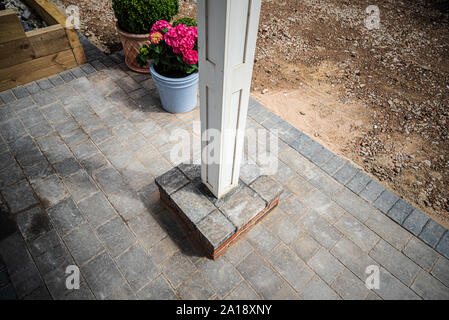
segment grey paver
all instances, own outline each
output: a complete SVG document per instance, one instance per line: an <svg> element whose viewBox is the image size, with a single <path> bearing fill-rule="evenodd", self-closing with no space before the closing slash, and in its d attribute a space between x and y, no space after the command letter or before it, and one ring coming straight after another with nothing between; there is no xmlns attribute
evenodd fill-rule
<svg viewBox="0 0 449 320"><path fill-rule="evenodd" d="M93 155L98 152L98 149L94 146L92 142L88 140L88 141L85 142L72 148L72 151L76 157L80 160L83 160Z"/></svg>
<svg viewBox="0 0 449 320"><path fill-rule="evenodd" d="M265 201L260 198L256 193L249 188L245 187L239 191L228 201L220 208L223 213L228 217L231 222L239 228L243 226L247 223L265 208Z"/></svg>
<svg viewBox="0 0 449 320"><path fill-rule="evenodd" d="M172 199L176 204L183 212L193 223L197 223L200 221L210 213L216 209L211 202L191 183L179 190L172 195ZM223 209L225 214L233 221L232 217L228 213L232 214L233 212L226 211L226 209Z"/></svg>
<svg viewBox="0 0 449 320"><path fill-rule="evenodd" d="M285 212L291 221L295 222L297 221L307 213L308 209L304 204L304 203L299 200L295 197L291 196L281 200L279 203L279 208L281 208L283 212Z"/></svg>
<svg viewBox="0 0 449 320"><path fill-rule="evenodd" d="M270 253L280 242L263 224L257 224L247 235L248 242L263 256L268 256Z"/></svg>
<svg viewBox="0 0 449 320"><path fill-rule="evenodd" d="M439 252L444 256L449 259L449 231L446 230L445 234L443 236L435 249Z"/></svg>
<svg viewBox="0 0 449 320"><path fill-rule="evenodd" d="M119 173L115 169L108 167L95 173L94 177L100 186L107 194L115 192L126 186L125 182Z"/></svg>
<svg viewBox="0 0 449 320"><path fill-rule="evenodd" d="M355 177L358 171L358 170L348 163L344 163L346 164L334 174L334 178L339 182L343 184L347 184L351 179Z"/></svg>
<svg viewBox="0 0 449 320"><path fill-rule="evenodd" d="M63 184L57 176L54 174L40 181L33 184L33 187L35 191L37 196L44 207L50 207L54 205L68 196L68 193L66 189Z"/></svg>
<svg viewBox="0 0 449 320"><path fill-rule="evenodd" d="M380 237L352 216L345 214L339 220L334 226L338 229L363 250L368 253L376 244L380 239Z"/></svg>
<svg viewBox="0 0 449 320"><path fill-rule="evenodd" d="M296 291L300 291L306 286L308 281L313 277L314 273L294 252L283 245L279 245L273 252L273 253L268 260L273 266L289 283Z"/></svg>
<svg viewBox="0 0 449 320"><path fill-rule="evenodd" d="M413 207L402 199L399 199L388 212L387 215L392 219L398 223L401 225L414 209Z"/></svg>
<svg viewBox="0 0 449 320"><path fill-rule="evenodd" d="M0 98L3 102L5 104L9 103L15 100L15 98L13 92L10 90L5 90L7 91L2 91L0 94Z"/></svg>
<svg viewBox="0 0 449 320"><path fill-rule="evenodd" d="M81 161L81 164L90 175L93 175L96 170L100 169L109 165L109 164L106 159L101 153L97 153L90 157Z"/></svg>
<svg viewBox="0 0 449 320"><path fill-rule="evenodd" d="M151 213L146 212L146 213L140 215L128 222L128 224L132 231L134 232L141 243L146 249L150 249L152 247L167 236L166 232L159 222L153 217Z"/></svg>
<svg viewBox="0 0 449 320"><path fill-rule="evenodd" d="M365 225L397 249L402 250L405 246L412 235L382 213L378 211L374 211L365 223Z"/></svg>
<svg viewBox="0 0 449 320"><path fill-rule="evenodd" d="M384 213L387 213L400 198L397 195L392 192L388 190L384 190L380 195L373 203L374 206L378 209Z"/></svg>
<svg viewBox="0 0 449 320"><path fill-rule="evenodd" d="M52 85L56 87L57 86L63 85L64 84L64 80L60 77L57 75L54 76L49 78L49 80L52 84Z"/></svg>
<svg viewBox="0 0 449 320"><path fill-rule="evenodd" d="M167 259L179 250L178 246L170 236L167 236L152 247L148 252L152 259L156 265L160 265Z"/></svg>
<svg viewBox="0 0 449 320"><path fill-rule="evenodd" d="M226 257L232 264L237 265L245 258L254 250L248 242L248 241L244 239L239 239L241 240L237 242L227 249L227 250L224 254Z"/></svg>
<svg viewBox="0 0 449 320"><path fill-rule="evenodd" d="M336 278L343 270L344 266L324 248L322 248L308 261L308 265L324 280L329 284L333 282Z"/></svg>
<svg viewBox="0 0 449 320"><path fill-rule="evenodd" d="M400 252L383 240L382 239L370 253L371 257L378 262L392 274L408 286L410 285L420 269L416 264Z"/></svg>
<svg viewBox="0 0 449 320"><path fill-rule="evenodd" d="M247 282L243 281L226 297L226 300L259 300L260 298L254 290L249 286Z"/></svg>
<svg viewBox="0 0 449 320"><path fill-rule="evenodd" d="M443 257L440 257L432 269L431 274L436 278L439 280L444 284L449 287L449 260Z"/></svg>
<svg viewBox="0 0 449 320"><path fill-rule="evenodd" d="M51 132L53 131L53 129L47 121L43 121L27 129L32 137L37 138L47 135Z"/></svg>
<svg viewBox="0 0 449 320"><path fill-rule="evenodd" d="M64 140L69 147L73 147L78 145L82 143L83 142L88 140L88 136L80 129L76 129L67 133L61 133L62 136Z"/></svg>
<svg viewBox="0 0 449 320"><path fill-rule="evenodd" d="M410 214L405 220L402 225L402 226L415 235L419 235L429 219L429 217L417 209L414 209Z"/></svg>
<svg viewBox="0 0 449 320"><path fill-rule="evenodd" d="M303 200L307 197L307 195L311 193L311 192L316 189L308 182L302 177L301 177L297 175L291 179L286 185L296 196L298 199Z"/></svg>
<svg viewBox="0 0 449 320"><path fill-rule="evenodd" d="M30 241L29 242L30 251L33 256L38 256L43 254L48 250L57 246L61 246L61 242L59 237L55 229L53 229L48 232L42 235L34 240Z"/></svg>
<svg viewBox="0 0 449 320"><path fill-rule="evenodd" d="M113 257L117 256L136 242L136 239L123 222L119 217L117 217L98 227L97 232L98 236L108 249Z"/></svg>
<svg viewBox="0 0 449 320"><path fill-rule="evenodd" d="M45 119L38 107L31 107L19 113L18 114L22 122L26 128L28 128L32 127L41 122L45 121Z"/></svg>
<svg viewBox="0 0 449 320"><path fill-rule="evenodd" d="M415 279L411 288L423 298L431 300L449 300L449 288L445 286L439 281L426 272L421 271Z"/></svg>
<svg viewBox="0 0 449 320"><path fill-rule="evenodd" d="M103 253L92 260L87 264L81 268L81 270L94 294L98 299L104 299L111 295L115 290L122 286L125 280L116 267L112 260L107 253Z"/></svg>
<svg viewBox="0 0 449 320"><path fill-rule="evenodd" d="M219 210L215 210L198 223L198 229L201 233L204 238L205 238L212 248L216 249L232 236L236 232L236 228Z"/></svg>
<svg viewBox="0 0 449 320"><path fill-rule="evenodd" d="M162 275L154 280L139 292L138 295L140 299L151 300L176 300L177 298L173 290Z"/></svg>
<svg viewBox="0 0 449 320"><path fill-rule="evenodd" d="M168 195L170 195L177 191L189 183L189 181L185 175L177 168L173 168L173 169L164 174L156 179L156 183L161 186Z"/></svg>
<svg viewBox="0 0 449 320"><path fill-rule="evenodd" d="M42 90L46 90L52 88L53 86L51 82L47 79L40 79L42 80L37 80L36 82Z"/></svg>
<svg viewBox="0 0 449 320"><path fill-rule="evenodd" d="M263 297L268 297L274 295L281 287L283 283L282 279L277 275L261 257L257 254L253 252L244 259L237 267L238 270L251 284Z"/></svg>
<svg viewBox="0 0 449 320"><path fill-rule="evenodd" d="M446 229L442 226L430 218L427 223L424 227L422 231L419 235L419 238L425 242L432 247L435 247L438 243L446 231Z"/></svg>
<svg viewBox="0 0 449 320"><path fill-rule="evenodd" d="M132 290L128 284L126 284L120 288L110 295L106 300L137 300L137 297L133 290Z"/></svg>
<svg viewBox="0 0 449 320"><path fill-rule="evenodd" d="M98 145L98 146L103 153L108 157L110 157L114 155L123 151L123 147L121 143L114 138L111 138L104 141Z"/></svg>
<svg viewBox="0 0 449 320"><path fill-rule="evenodd" d="M12 91L17 99L19 99L27 97L29 94L29 93L24 86L19 86L14 88L13 87Z"/></svg>
<svg viewBox="0 0 449 320"><path fill-rule="evenodd" d="M114 194L107 196L114 207L123 218L127 221L133 218L140 213L141 213L146 209L144 203L136 192L128 188L119 190Z"/></svg>
<svg viewBox="0 0 449 320"><path fill-rule="evenodd" d="M55 124L60 123L69 118L69 115L66 111L61 103L56 103L41 109L43 113L51 123Z"/></svg>
<svg viewBox="0 0 449 320"><path fill-rule="evenodd" d="M104 248L93 231L89 225L85 223L80 226L64 236L64 240L66 244L78 265L82 265L83 264L102 251Z"/></svg>
<svg viewBox="0 0 449 320"><path fill-rule="evenodd" d="M89 135L93 141L97 144L99 144L104 141L112 137L112 133L110 129L106 127L101 127L89 133Z"/></svg>
<svg viewBox="0 0 449 320"><path fill-rule="evenodd" d="M371 180L363 190L359 194L362 198L371 203L375 201L385 189L385 188L375 181Z"/></svg>
<svg viewBox="0 0 449 320"><path fill-rule="evenodd" d="M58 163L54 164L57 173L62 177L66 177L71 175L81 170L81 166L80 165L76 159L72 157L70 157Z"/></svg>
<svg viewBox="0 0 449 320"><path fill-rule="evenodd" d="M320 217L318 213L312 211L304 217L298 221L298 225L309 232L309 234L323 246L329 249L339 240L342 236L341 232L327 222L327 221Z"/></svg>
<svg viewBox="0 0 449 320"><path fill-rule="evenodd" d="M84 170L81 170L76 173L70 176L63 178L63 180L68 190L72 196L76 203L98 191L98 189L92 180L89 176Z"/></svg>
<svg viewBox="0 0 449 320"><path fill-rule="evenodd" d="M282 191L282 187L274 180L270 177L265 175L256 179L250 186L255 191L268 203L272 202L277 196L279 196Z"/></svg>
<svg viewBox="0 0 449 320"><path fill-rule="evenodd" d="M62 142L58 135L54 133L50 133L49 135L43 136L37 139L36 140L40 147L43 152L48 151L55 148L59 146L63 143Z"/></svg>
<svg viewBox="0 0 449 320"><path fill-rule="evenodd" d="M151 281L156 278L159 273L158 268L154 264L151 258L143 249L140 245L136 245L125 252L116 259L119 268L123 273L133 289L138 290L147 285Z"/></svg>
<svg viewBox="0 0 449 320"><path fill-rule="evenodd" d="M319 243L307 234L303 233L298 239L290 245L291 249L304 261L307 262L318 250L321 247Z"/></svg>
<svg viewBox="0 0 449 320"><path fill-rule="evenodd" d="M63 269L68 265L74 263L73 260L65 247L59 243L59 244L49 248L42 254L34 257L36 264L40 272L44 277L52 272L57 269Z"/></svg>
<svg viewBox="0 0 449 320"><path fill-rule="evenodd" d="M303 203L310 208L312 208L317 212L324 218L332 224L338 221L344 213L345 211L328 197L323 193L318 190L314 190L304 199Z"/></svg>
<svg viewBox="0 0 449 320"><path fill-rule="evenodd" d="M270 229L274 235L275 235L280 239L286 244L289 245L301 234L301 230L299 229L297 225L296 225L287 218L282 218L280 219L279 219L270 226Z"/></svg>
<svg viewBox="0 0 449 320"><path fill-rule="evenodd" d="M79 202L78 206L84 214L91 225L95 228L97 227L116 215L115 211L102 193L99 192Z"/></svg>
<svg viewBox="0 0 449 320"><path fill-rule="evenodd" d="M366 187L368 183L372 181L370 177L360 171L358 171L354 177L348 182L346 183L346 187L348 188L355 193L358 194Z"/></svg>
<svg viewBox="0 0 449 320"><path fill-rule="evenodd" d="M58 231L63 235L65 234L83 222L85 221L82 215L71 198L62 201L47 210L48 213Z"/></svg>
<svg viewBox="0 0 449 320"><path fill-rule="evenodd" d="M13 213L21 211L37 203L32 191L27 181L23 180L11 186L6 190L3 191L3 195L9 207Z"/></svg>
<svg viewBox="0 0 449 320"><path fill-rule="evenodd" d="M351 241L344 237L337 242L337 244L330 251L332 255L333 255L351 271L357 276L361 279L365 279L369 276L365 272L367 267L373 265L378 265L368 254L364 252Z"/></svg>
<svg viewBox="0 0 449 320"><path fill-rule="evenodd" d="M5 163L7 160L11 165L2 169L0 172L0 190L5 188L10 185L15 183L23 178L23 174L22 171L18 165L16 165L14 160L9 154L8 157L2 157L1 160L5 159Z"/></svg>
<svg viewBox="0 0 449 320"><path fill-rule="evenodd" d="M162 271L167 278L170 282L173 287L176 288L191 275L195 271L195 267L185 256L180 253L177 253L169 259L166 262L162 267Z"/></svg>
<svg viewBox="0 0 449 320"><path fill-rule="evenodd" d="M211 286L205 280L201 273L197 272L189 279L182 284L177 290L177 291L182 300L206 300L212 297L215 293Z"/></svg>
<svg viewBox="0 0 449 320"><path fill-rule="evenodd" d="M65 82L69 82L73 80L74 78L74 76L69 72L71 71L68 70L64 71L60 73L59 74L59 75Z"/></svg>
<svg viewBox="0 0 449 320"><path fill-rule="evenodd" d="M38 86L36 82L31 82L25 85L24 86L30 94L32 94L36 93L41 90L39 86Z"/></svg>
<svg viewBox="0 0 449 320"><path fill-rule="evenodd" d="M32 97L34 101L42 107L50 104L55 102L57 99L55 96L48 91L40 91L32 95Z"/></svg>
<svg viewBox="0 0 449 320"><path fill-rule="evenodd" d="M200 271L209 282L215 289L220 296L223 297L226 295L243 280L243 279L229 261L222 257L215 261L207 259L203 259L196 265Z"/></svg>
<svg viewBox="0 0 449 320"><path fill-rule="evenodd" d="M50 221L46 213L42 211L42 209L38 207L35 207L21 213L16 216L16 221L19 229L22 235L26 240L30 241L51 230L52 226Z"/></svg>
<svg viewBox="0 0 449 320"><path fill-rule="evenodd" d="M54 125L55 129L63 136L66 136L71 132L79 128L78 124L71 118L68 119L60 123Z"/></svg>
<svg viewBox="0 0 449 320"><path fill-rule="evenodd" d="M347 269L346 268L334 282L331 287L345 300L362 300L368 296L369 291L366 287L364 282L363 282Z"/></svg>
<svg viewBox="0 0 449 320"><path fill-rule="evenodd" d="M70 157L73 157L73 155L66 145L61 145L53 149L45 152L45 154L49 161L53 164L64 160Z"/></svg>
<svg viewBox="0 0 449 320"><path fill-rule="evenodd" d="M320 277L315 276L308 284L307 286L301 294L305 300L338 300L339 296L328 286L326 285L324 281L319 278Z"/></svg>
<svg viewBox="0 0 449 320"><path fill-rule="evenodd" d="M349 213L362 222L365 222L370 216L374 210L367 202L360 198L352 192L347 189L342 189L334 195L334 200L344 209Z"/></svg>
<svg viewBox="0 0 449 320"><path fill-rule="evenodd" d="M438 256L437 252L436 252L423 242L417 238L413 237L404 249L403 253L413 261L424 269L428 271L434 264Z"/></svg>

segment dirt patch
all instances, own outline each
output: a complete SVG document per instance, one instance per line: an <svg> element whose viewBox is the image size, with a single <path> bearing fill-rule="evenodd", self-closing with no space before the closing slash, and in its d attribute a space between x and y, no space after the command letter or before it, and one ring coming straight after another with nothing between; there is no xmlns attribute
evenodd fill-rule
<svg viewBox="0 0 449 320"><path fill-rule="evenodd" d="M252 87L253 96L266 106L335 152L351 160L366 172L443 224L449 227L449 58L449 2L442 0L379 0L375 3L380 11L380 29L369 30L365 25L366 8L373 3L367 0L301 0L263 0ZM110 0L52 0L80 6L82 31L91 41L108 53L120 47ZM182 15L194 17L196 0L180 1Z"/></svg>

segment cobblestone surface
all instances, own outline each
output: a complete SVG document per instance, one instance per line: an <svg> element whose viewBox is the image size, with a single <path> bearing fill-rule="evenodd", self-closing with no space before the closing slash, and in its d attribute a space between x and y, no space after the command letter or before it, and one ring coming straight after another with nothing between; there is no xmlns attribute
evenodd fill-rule
<svg viewBox="0 0 449 320"><path fill-rule="evenodd" d="M271 176L284 190L279 206L274 210L215 262L207 259L188 241L179 224L160 203L154 179L178 165L168 157L174 145L169 134L176 128L188 129L195 141L199 138L191 123L200 118L198 109L187 115L170 115L161 110L152 79L146 75L137 75L126 68L120 53L112 59L90 46L86 53L90 63L42 81L35 82L1 93L0 120L0 271L0 299L209 299L447 299L449 292L447 272L449 264L449 232L356 169L271 113L251 99L248 125L262 130L279 129L280 147L278 173ZM264 173L253 153L247 151L241 179L248 185ZM65 287L65 267L75 264L81 269L80 290L70 290ZM380 290L368 290L364 284L368 276L365 269L372 264L380 268ZM271 190L255 184L269 199ZM198 175L186 169L186 175ZM174 182L168 177L166 184Z"/></svg>

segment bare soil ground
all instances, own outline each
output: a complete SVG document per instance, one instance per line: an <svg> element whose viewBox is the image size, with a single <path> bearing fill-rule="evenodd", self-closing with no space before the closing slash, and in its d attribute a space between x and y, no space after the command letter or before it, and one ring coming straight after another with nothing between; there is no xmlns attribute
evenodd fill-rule
<svg viewBox="0 0 449 320"><path fill-rule="evenodd" d="M330 149L352 161L360 168L443 224L449 227L449 4L443 0L351 0L279 0L263 0L252 88L252 94L257 100ZM110 0L52 0L62 5L77 4L80 8L83 34L105 51L110 52L120 48ZM380 29L369 30L365 24L366 8L373 3L380 8ZM195 17L195 0L180 1L182 15Z"/></svg>

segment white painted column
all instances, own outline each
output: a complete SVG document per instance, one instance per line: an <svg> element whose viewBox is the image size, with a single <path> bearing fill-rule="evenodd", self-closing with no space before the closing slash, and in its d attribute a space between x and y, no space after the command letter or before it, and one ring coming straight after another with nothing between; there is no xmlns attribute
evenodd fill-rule
<svg viewBox="0 0 449 320"><path fill-rule="evenodd" d="M242 156L249 96L253 67L261 4L261 0L198 0L199 54L200 99L202 142L202 181L216 197L220 198L229 192L238 185L240 167Z"/></svg>

